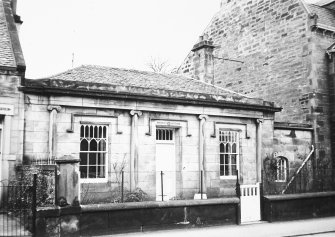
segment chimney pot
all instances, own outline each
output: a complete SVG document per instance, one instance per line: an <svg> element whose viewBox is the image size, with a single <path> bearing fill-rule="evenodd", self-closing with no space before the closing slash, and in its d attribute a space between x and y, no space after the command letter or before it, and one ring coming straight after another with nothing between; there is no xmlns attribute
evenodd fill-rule
<svg viewBox="0 0 335 237"><path fill-rule="evenodd" d="M203 40L208 40L208 34L205 33L203 36Z"/></svg>

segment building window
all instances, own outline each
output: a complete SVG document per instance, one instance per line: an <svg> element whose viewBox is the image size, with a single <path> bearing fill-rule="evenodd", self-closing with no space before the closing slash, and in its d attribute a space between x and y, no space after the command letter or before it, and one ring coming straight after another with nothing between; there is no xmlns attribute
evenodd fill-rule
<svg viewBox="0 0 335 237"><path fill-rule="evenodd" d="M286 182L287 178L287 159L284 157L279 157L278 156L276 164L277 162L276 178L276 182Z"/></svg>
<svg viewBox="0 0 335 237"><path fill-rule="evenodd" d="M80 128L80 177L84 179L97 179L106 178L107 166L106 162L107 152L107 125L102 125L82 124Z"/></svg>
<svg viewBox="0 0 335 237"><path fill-rule="evenodd" d="M220 149L220 177L224 178L227 177L232 177L236 176L238 168L239 162L239 132L235 131L230 131L221 130L219 131Z"/></svg>
<svg viewBox="0 0 335 237"><path fill-rule="evenodd" d="M156 140L159 141L173 141L173 130L171 129L156 129Z"/></svg>

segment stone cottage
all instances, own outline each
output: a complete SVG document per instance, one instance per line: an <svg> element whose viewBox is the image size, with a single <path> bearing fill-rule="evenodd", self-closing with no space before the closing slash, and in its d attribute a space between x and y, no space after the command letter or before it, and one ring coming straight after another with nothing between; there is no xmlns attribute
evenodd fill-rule
<svg viewBox="0 0 335 237"><path fill-rule="evenodd" d="M264 154L273 153L273 127L274 113L282 109L269 102L255 98L185 76L174 74L164 74L96 66L83 66L43 79L25 79L25 65L18 37L19 26L22 22L16 14L16 1L0 0L1 45L0 56L1 69L0 106L0 152L1 182L7 181L15 175L15 167L19 165L45 162L49 164L58 159L79 161L80 182L83 190L94 194L94 201L104 200L120 183L120 176L123 170L125 190L132 191L139 187L146 192L151 200L166 200L192 197L201 190L209 198L235 195L236 177L243 184L254 184L260 181ZM213 46L208 39L203 39L193 50L204 57ZM198 61L199 68L204 68L207 61Z"/></svg>
<svg viewBox="0 0 335 237"><path fill-rule="evenodd" d="M207 52L207 57L203 58L192 49L179 69L179 73L185 74L202 81L233 90L244 95L259 97L268 100L273 101L283 108L282 112L277 114L274 125L274 154L266 154L271 158L276 157L283 157L284 167L290 171L288 175L292 176L296 167L306 158L314 144L315 150L311 165L315 173L319 170L326 172L326 179L322 182L330 187L334 165L331 149L334 149L335 140L333 136L334 132L334 66L333 47L335 31L335 1L328 0L324 1L284 0L273 1L253 0L248 1L230 0L222 0L220 9L214 16L203 33L213 44L213 48ZM199 69L198 63L201 59L207 61L205 69Z"/></svg>
<svg viewBox="0 0 335 237"><path fill-rule="evenodd" d="M66 156L80 158L80 176L83 190L87 190L88 184L98 200L109 197L118 184L116 175L124 171L125 188L130 191L140 188L148 194L151 199L161 200L161 183L164 185L164 200L183 198L193 198L202 185L205 194L209 197L234 196L237 171L243 184L254 184L260 180L262 154L272 151L274 113L281 110L272 103L250 97L219 87L181 75L165 74L87 65L79 67L45 79L26 79L22 89L25 94L25 120L24 155L28 160L41 159L53 159ZM201 171L203 181L201 185ZM164 175L162 181L161 171Z"/></svg>

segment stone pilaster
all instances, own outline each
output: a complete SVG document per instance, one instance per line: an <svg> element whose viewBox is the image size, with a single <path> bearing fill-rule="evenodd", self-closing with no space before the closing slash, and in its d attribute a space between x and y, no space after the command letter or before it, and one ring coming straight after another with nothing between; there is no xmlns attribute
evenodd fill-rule
<svg viewBox="0 0 335 237"><path fill-rule="evenodd" d="M131 127L131 131L130 160L130 191L132 191L137 187L138 183L138 118L142 115L142 111L132 110L131 109L130 114L132 117Z"/></svg>
<svg viewBox="0 0 335 237"><path fill-rule="evenodd" d="M199 115L199 159L199 188L201 185L201 179L200 174L201 176L201 171L203 171L203 193L206 193L206 169L206 153L205 155L206 147L206 133L205 124L207 119L208 121L208 116L206 115Z"/></svg>
<svg viewBox="0 0 335 237"><path fill-rule="evenodd" d="M258 119L256 120L257 126L257 130L256 151L256 182L262 182L261 174L262 172L263 166L261 150L262 152L262 125L264 121L263 119Z"/></svg>
<svg viewBox="0 0 335 237"><path fill-rule="evenodd" d="M47 108L49 112L50 110L49 125L49 144L48 148L49 158L48 156L49 161L55 159L56 153L56 147L57 143L56 139L57 135L57 124L56 126L57 118L57 113L61 111L61 107L56 105L50 105Z"/></svg>

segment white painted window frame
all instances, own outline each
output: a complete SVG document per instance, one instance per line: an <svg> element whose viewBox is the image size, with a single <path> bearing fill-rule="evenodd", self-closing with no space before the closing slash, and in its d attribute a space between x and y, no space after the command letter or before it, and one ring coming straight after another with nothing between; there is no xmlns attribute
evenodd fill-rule
<svg viewBox="0 0 335 237"><path fill-rule="evenodd" d="M226 128L219 128L218 134L219 142L219 172L221 172L221 162L220 158L221 154L225 154L232 155L232 154L236 155L236 170L239 171L240 161L239 163L240 155L240 141L241 131L240 129ZM236 134L237 136L235 143L236 145L236 153L221 153L220 149L221 139L221 132L232 132ZM221 175L220 173L220 180L236 180L236 175ZM231 163L229 166L231 171Z"/></svg>
<svg viewBox="0 0 335 237"><path fill-rule="evenodd" d="M106 151L99 153L105 153L105 177L103 178L81 178L80 176L80 182L83 183L106 183L108 180L108 167L109 161L108 163L109 145L109 138L108 140L109 134L109 124L108 124L101 122L102 123L96 122L81 122L79 126L79 135L80 139L79 148L79 155L82 151L81 152L80 147L82 139L80 136L81 132L81 126L101 126L106 127L106 136L105 140L106 146ZM86 153L97 153L97 151L91 152L83 151ZM80 164L79 164L80 166L82 165Z"/></svg>

